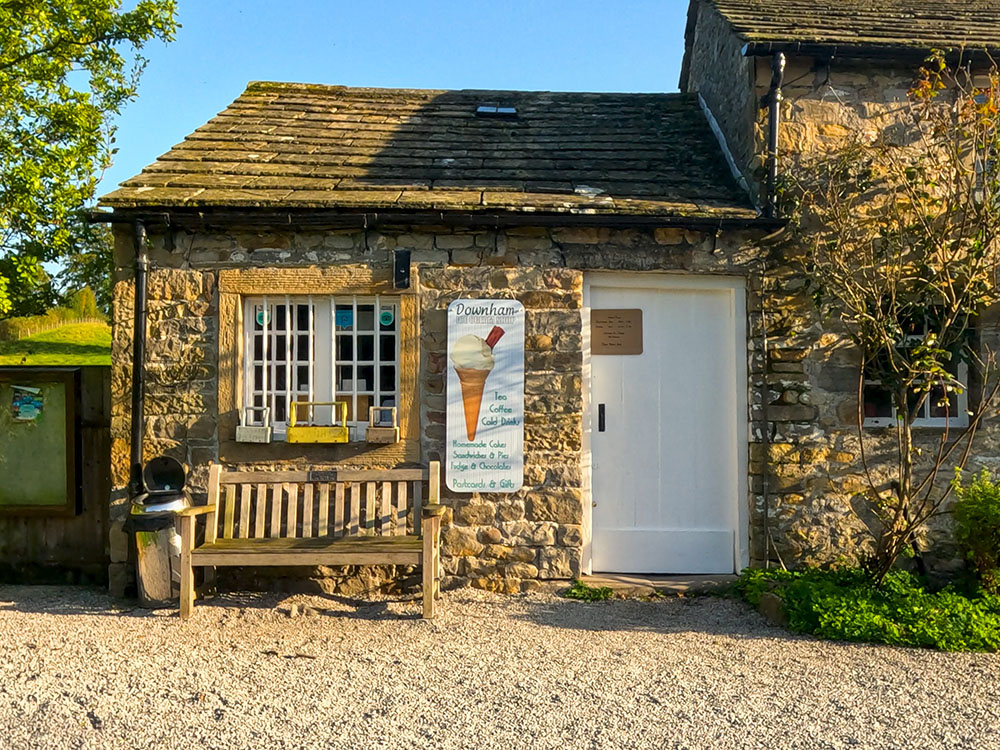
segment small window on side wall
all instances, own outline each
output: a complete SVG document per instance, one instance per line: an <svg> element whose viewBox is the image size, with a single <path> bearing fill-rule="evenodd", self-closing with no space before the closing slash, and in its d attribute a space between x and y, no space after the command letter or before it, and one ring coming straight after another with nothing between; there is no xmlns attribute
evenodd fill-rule
<svg viewBox="0 0 1000 750"><path fill-rule="evenodd" d="M929 391L915 390L910 394L908 408L913 409L923 399L913 423L913 427L962 428L968 426L968 365L956 356L944 366L953 379L964 386L959 392L945 384L931 384ZM863 390L863 426L875 428L895 426L899 417L891 392L880 380L866 374ZM902 347L914 347L923 342L927 335L926 325L913 326L902 342Z"/></svg>

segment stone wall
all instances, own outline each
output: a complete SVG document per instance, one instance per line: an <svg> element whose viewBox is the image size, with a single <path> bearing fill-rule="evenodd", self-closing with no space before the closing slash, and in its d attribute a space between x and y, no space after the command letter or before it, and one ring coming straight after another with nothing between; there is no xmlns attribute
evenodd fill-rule
<svg viewBox="0 0 1000 750"><path fill-rule="evenodd" d="M742 56L743 42L733 34L730 27L710 2L699 2L693 42L690 50L686 86L687 92L699 92L718 123L737 166L756 193L757 173L762 163L753 131L760 103L753 90L759 81L767 87L770 82L770 71L758 71L754 60Z"/></svg>
<svg viewBox="0 0 1000 750"><path fill-rule="evenodd" d="M870 548L872 536L866 526L871 517L857 497L867 489L857 430L857 382L859 359L835 320L820 321L806 292L800 269L806 258L788 249L782 259L771 263L764 282L768 345L767 392L770 446L766 451L761 442L751 446L752 473L756 474L756 519L764 517L765 477L771 555L790 565L855 562ZM872 134L896 127L896 116L917 73L915 68L841 59L830 61L789 55L784 79L779 150L785 163L801 155L834 149L855 131ZM690 90L700 90L717 116L735 153L749 149L748 164L760 164L766 150L767 112L752 106L766 94L770 83L770 58L733 60L741 42L708 4L703 2L691 59ZM894 452L894 429L866 430L865 446L876 483L888 490ZM922 541L934 565L947 569L957 564L949 522L944 516L931 524ZM997 465L1000 426L995 418L982 426L974 446L970 467ZM942 430L927 428L916 431L927 456L933 454ZM987 315L980 332L984 348L997 341L996 315Z"/></svg>
<svg viewBox="0 0 1000 750"><path fill-rule="evenodd" d="M339 452L341 446L305 446L293 457L275 448L270 459L227 461L231 408L219 400L221 371L227 361L224 305L227 269L268 269L275 279L299 276L312 278L345 265L356 271L351 276L376 278L397 248L409 249L414 267L412 285L419 311L418 441L420 461L441 459L445 446L446 306L462 295L519 299L526 307L525 398L525 485L518 493L456 495L444 489L443 565L448 586L464 583L507 592L530 590L581 572L585 503L582 470L582 287L586 270L716 273L746 277L750 320L751 424L757 440L763 432L760 416L764 381L761 352L760 271L763 260L751 236L737 233L705 234L677 229L621 230L590 228L517 228L504 232L401 227L365 232L351 231L186 233L151 236L145 456L168 453L188 465L194 492L204 494L209 460L235 467L269 469L307 465L320 468L348 462L386 465L374 451ZM129 235L121 230L117 238L113 392L114 476L113 518L120 522L125 511L128 458L132 297ZM329 569L314 571L325 590L357 591L357 579ZM756 508L751 534L755 550L760 548L760 476L756 477L757 493L745 501ZM384 575L367 572L368 585L381 585ZM115 559L117 581L125 574L124 559ZM792 410L775 418L798 417Z"/></svg>
<svg viewBox="0 0 1000 750"><path fill-rule="evenodd" d="M445 573L470 579L478 586L508 591L532 587L535 579L567 579L580 573L583 513L581 465L582 417L582 272L565 268L513 268L481 265L485 252L473 249L474 235L453 235L443 244L469 245L452 252L476 265L465 267L427 265L420 269L421 305L421 386L423 442L429 460L444 460L445 445L446 307L455 298L515 298L525 305L525 487L510 495L454 495L447 490L442 551ZM541 251L551 249L551 241L544 237L511 237L508 242Z"/></svg>
<svg viewBox="0 0 1000 750"><path fill-rule="evenodd" d="M876 66L862 61L838 60L831 62L808 57L790 56L787 61L781 114L782 120L779 151L786 159L790 155L828 150L842 144L844 139L856 131L870 135L896 126L898 109L907 101L907 93L917 76L917 69L883 62ZM769 57L754 58L758 67L756 93L759 97L766 94L769 79L764 76L764 71L769 70ZM761 110L756 123L756 138L758 150L765 147L767 112Z"/></svg>
<svg viewBox="0 0 1000 750"><path fill-rule="evenodd" d="M857 353L834 320L819 324L814 316L811 326L803 321L795 337L780 344L803 353L802 373L809 398L816 409L811 431L792 442L778 440L771 458L778 490L774 514L786 555L801 562L855 561L871 542L863 520L871 516L856 496L867 489L857 433ZM790 57L786 68L780 147L786 165L799 156L834 150L855 133L892 135L898 127L898 114L917 75L915 68L844 60L826 61L802 57ZM865 447L876 484L887 491L893 475L895 431L891 429L866 429ZM935 566L944 570L957 565L949 520L942 516L926 529L922 542ZM997 422L986 422L972 451L971 467L988 464L996 454ZM941 429L919 428L916 436L926 456L933 455L941 436ZM996 336L995 315L982 318L981 336L984 344ZM755 132L759 150L763 150L767 124L764 111L757 120ZM765 57L759 59L757 96L765 94L762 73L769 63ZM805 259L788 257L791 264Z"/></svg>

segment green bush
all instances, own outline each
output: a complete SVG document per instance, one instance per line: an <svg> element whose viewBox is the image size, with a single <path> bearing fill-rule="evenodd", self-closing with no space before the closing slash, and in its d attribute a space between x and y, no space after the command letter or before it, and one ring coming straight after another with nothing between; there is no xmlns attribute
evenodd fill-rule
<svg viewBox="0 0 1000 750"><path fill-rule="evenodd" d="M954 483L958 499L954 507L955 532L956 540L971 569L975 573L984 589L991 594L1000 593L1000 487L988 471L984 470L975 476L968 486L962 486L958 475Z"/></svg>
<svg viewBox="0 0 1000 750"><path fill-rule="evenodd" d="M904 571L892 571L877 588L866 573L858 569L783 571L749 569L744 571L736 585L737 589L750 604L757 606L763 593L772 591L782 599L791 630L827 639L935 648L946 651L996 651L1000 646L1000 597L983 592L974 596L965 596L949 587L936 593L926 590L915 577Z"/></svg>

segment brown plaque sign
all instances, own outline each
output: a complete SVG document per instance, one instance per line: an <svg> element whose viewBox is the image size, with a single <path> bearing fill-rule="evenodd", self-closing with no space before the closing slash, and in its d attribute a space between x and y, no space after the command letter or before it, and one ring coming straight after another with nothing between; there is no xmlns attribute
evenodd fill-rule
<svg viewBox="0 0 1000 750"><path fill-rule="evenodd" d="M643 352L642 323L642 309L591 309L591 354L596 355L637 355Z"/></svg>

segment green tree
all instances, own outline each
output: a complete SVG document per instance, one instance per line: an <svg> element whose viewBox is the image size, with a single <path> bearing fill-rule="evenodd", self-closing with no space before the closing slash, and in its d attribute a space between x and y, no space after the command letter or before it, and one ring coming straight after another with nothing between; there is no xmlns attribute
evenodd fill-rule
<svg viewBox="0 0 1000 750"><path fill-rule="evenodd" d="M0 310L6 308L6 313L0 313L0 320L4 317L21 317L41 314L61 301L58 291L53 284L50 276L36 258L26 253L0 253L0 291L0 298L6 301L0 303Z"/></svg>
<svg viewBox="0 0 1000 750"><path fill-rule="evenodd" d="M77 313L81 318L90 318L97 317L99 314L96 298L93 291L88 287L84 287L69 295L68 301L70 309Z"/></svg>
<svg viewBox="0 0 1000 750"><path fill-rule="evenodd" d="M80 289L87 288L92 291L96 299L98 309L105 315L110 315L113 291L113 237L110 227L105 224L90 224L82 228L78 240L55 279L63 295L70 295Z"/></svg>
<svg viewBox="0 0 1000 750"><path fill-rule="evenodd" d="M84 209L93 196L100 172L110 164L114 132L113 119L127 102L136 97L138 81L146 62L139 51L152 38L170 42L176 29L176 0L140 0L130 12L121 10L120 0L0 0L0 261L0 317L13 313L14 300L30 297L33 289L44 295L52 287L40 264L64 258L92 246L93 235L85 225Z"/></svg>

